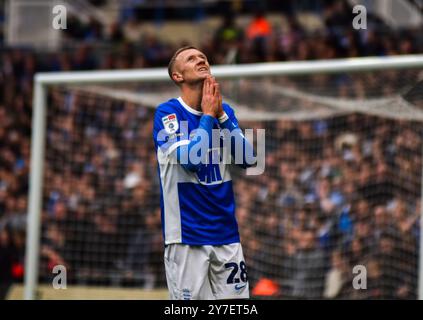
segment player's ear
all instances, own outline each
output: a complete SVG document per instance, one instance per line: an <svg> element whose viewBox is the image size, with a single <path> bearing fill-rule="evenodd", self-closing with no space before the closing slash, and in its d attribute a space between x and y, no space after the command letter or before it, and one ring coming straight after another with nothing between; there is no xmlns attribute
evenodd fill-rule
<svg viewBox="0 0 423 320"><path fill-rule="evenodd" d="M178 72L174 71L172 74L172 79L177 83L182 83L184 79L183 78L182 74Z"/></svg>

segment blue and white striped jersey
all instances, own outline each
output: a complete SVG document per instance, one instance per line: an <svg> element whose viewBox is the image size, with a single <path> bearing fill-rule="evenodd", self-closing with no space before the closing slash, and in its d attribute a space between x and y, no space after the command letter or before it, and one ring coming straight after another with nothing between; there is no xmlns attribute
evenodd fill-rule
<svg viewBox="0 0 423 320"><path fill-rule="evenodd" d="M217 149L210 144L208 152L210 159L218 159L217 161L206 164L190 164L182 165L180 151L191 143L197 128L215 129L224 128L227 120L230 128L238 128L238 123L233 110L228 104L223 103L223 108L229 118L221 124L218 120L188 106L182 98L170 100L158 106L155 113L153 134L158 160L158 173L160 178L161 198L162 227L165 244L180 243L191 245L221 245L240 242L237 222L235 215L235 202L231 178L228 165L222 162L221 153L222 143Z"/></svg>

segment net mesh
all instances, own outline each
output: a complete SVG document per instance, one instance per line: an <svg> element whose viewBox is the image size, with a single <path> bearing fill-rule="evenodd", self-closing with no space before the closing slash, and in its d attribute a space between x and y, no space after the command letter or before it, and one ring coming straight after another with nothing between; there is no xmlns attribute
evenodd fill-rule
<svg viewBox="0 0 423 320"><path fill-rule="evenodd" d="M233 106L243 128L266 129L266 170L261 176L249 176L234 167L233 173L239 227L248 269L252 296L258 298L334 298L357 299L416 298L420 203L421 196L423 116L422 78L419 70L389 70L380 72L292 77L287 76L224 80L220 81L224 99ZM68 284L101 285L120 287L162 288L166 286L163 259L163 243L160 223L159 186L152 134L154 108L160 103L178 95L177 88L168 81L161 83L143 83L108 86L56 86L49 89L42 228L40 276L42 282L51 282L53 265L62 264L67 267ZM361 265L367 269L367 290L354 289L354 267Z"/></svg>

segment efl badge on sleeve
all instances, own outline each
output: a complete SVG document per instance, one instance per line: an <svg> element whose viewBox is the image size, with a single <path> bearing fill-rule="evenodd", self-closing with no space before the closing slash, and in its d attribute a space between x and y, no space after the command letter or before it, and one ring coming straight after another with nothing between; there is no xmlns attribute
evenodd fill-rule
<svg viewBox="0 0 423 320"><path fill-rule="evenodd" d="M162 120L164 127L165 131L169 134L173 134L174 133L178 130L179 126L176 114L171 114L162 118Z"/></svg>

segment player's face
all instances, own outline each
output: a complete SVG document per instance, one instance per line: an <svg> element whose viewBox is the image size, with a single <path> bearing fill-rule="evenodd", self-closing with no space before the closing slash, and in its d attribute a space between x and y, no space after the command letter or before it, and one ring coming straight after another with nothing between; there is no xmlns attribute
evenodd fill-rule
<svg viewBox="0 0 423 320"><path fill-rule="evenodd" d="M184 82L191 83L202 81L210 74L210 66L208 62L207 58L202 52L195 49L189 49L180 53L177 58L177 66L176 70L182 75Z"/></svg>

